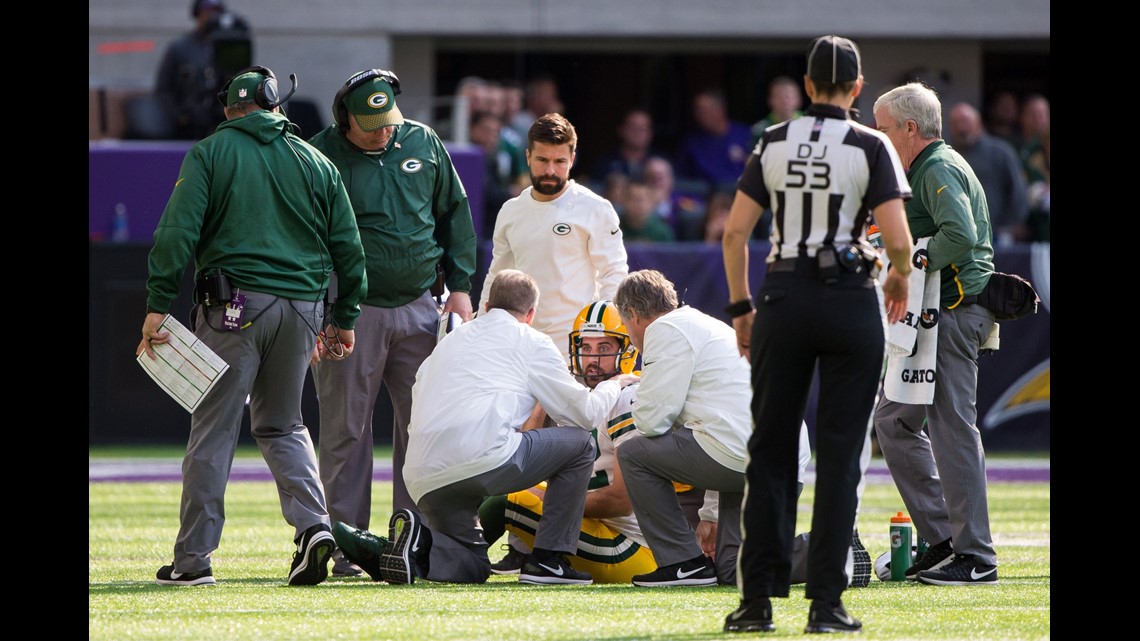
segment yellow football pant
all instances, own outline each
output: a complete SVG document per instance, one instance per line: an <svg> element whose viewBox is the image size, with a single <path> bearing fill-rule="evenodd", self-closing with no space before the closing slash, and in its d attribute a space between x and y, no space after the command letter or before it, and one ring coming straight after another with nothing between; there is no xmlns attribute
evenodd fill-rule
<svg viewBox="0 0 1140 641"><path fill-rule="evenodd" d="M633 576L651 572L656 569L656 562L650 550L596 519L582 518L576 555L567 557L570 564L577 570L589 573L593 577L594 583L630 583ZM533 549L535 531L541 518L543 506L541 498L528 491L521 491L507 495L506 530L516 535Z"/></svg>

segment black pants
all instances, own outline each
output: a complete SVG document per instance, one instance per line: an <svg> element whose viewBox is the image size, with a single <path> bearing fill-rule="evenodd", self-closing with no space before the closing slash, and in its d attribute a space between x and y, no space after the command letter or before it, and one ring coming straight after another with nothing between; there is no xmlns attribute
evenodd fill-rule
<svg viewBox="0 0 1140 641"><path fill-rule="evenodd" d="M828 285L820 279L813 260L802 259L794 272L769 273L758 293L751 343L754 431L748 443L750 459L746 472L747 486L742 515L744 538L738 555L743 599L788 595L797 512L797 455L799 428L805 414L814 370L818 364L820 384L815 443L817 470L805 597L837 602L848 583L844 568L854 524L860 471L859 460L882 369L884 354L884 317L873 281L865 274L840 273L838 282Z"/></svg>

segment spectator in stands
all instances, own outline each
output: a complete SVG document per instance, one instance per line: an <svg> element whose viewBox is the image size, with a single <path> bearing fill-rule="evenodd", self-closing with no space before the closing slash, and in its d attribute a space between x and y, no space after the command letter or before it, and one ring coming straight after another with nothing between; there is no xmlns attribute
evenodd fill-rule
<svg viewBox="0 0 1140 641"><path fill-rule="evenodd" d="M1029 238L1026 224L1028 213L1027 188L1017 153L1009 143L988 134L983 127L980 114L971 104L960 102L952 107L949 116L949 127L952 145L965 158L983 185L990 214L993 238L996 245L1005 246Z"/></svg>
<svg viewBox="0 0 1140 641"><path fill-rule="evenodd" d="M226 11L226 7L221 0L191 0L190 13L195 21L195 28L170 43L161 60L155 79L155 95L168 119L172 134L176 139L198 140L212 134L219 123L225 120L223 109L218 105L216 93L227 78L220 77L214 61L214 43L211 34L222 28L248 32L248 25L244 19ZM249 66L247 61L237 69Z"/></svg>
<svg viewBox="0 0 1140 641"><path fill-rule="evenodd" d="M1020 108L1017 96L1011 90L1000 90L993 95L988 102L985 125L987 131L992 135L1008 142L1016 148L1020 140L1019 124L1018 123Z"/></svg>
<svg viewBox="0 0 1140 641"><path fill-rule="evenodd" d="M700 228L705 206L705 198L707 194L707 184L702 181L691 183L703 187L704 191L677 190L672 164L665 157L655 156L646 161L645 180L653 188L654 203L654 212L668 222L674 228L678 240L684 241L701 239Z"/></svg>
<svg viewBox="0 0 1140 641"><path fill-rule="evenodd" d="M523 107L523 90L517 81L508 79L499 83L502 94L502 108L500 114L500 120L502 124L500 128L500 136L523 156L525 165L525 151L527 144L526 135L521 135L510 125Z"/></svg>
<svg viewBox="0 0 1140 641"><path fill-rule="evenodd" d="M709 183L709 190L720 184L730 183L734 184L741 174L750 151L751 130L748 125L730 120L723 91L717 88L706 88L693 95L692 114L697 128L684 136L675 169L678 177L703 180Z"/></svg>
<svg viewBox="0 0 1140 641"><path fill-rule="evenodd" d="M617 129L618 145L601 156L594 165L591 176L594 180L604 180L610 173L617 172L632 178L643 178L646 160L658 153L652 148L653 132L653 123L651 114L645 109L640 107L633 107L626 111Z"/></svg>
<svg viewBox="0 0 1140 641"><path fill-rule="evenodd" d="M654 200L652 188L642 179L631 179L626 185L621 207L619 211L620 224L625 241L674 242L676 239L674 229L663 219L653 213Z"/></svg>
<svg viewBox="0 0 1140 641"><path fill-rule="evenodd" d="M1042 197L1048 193L1049 173L1048 154L1046 150L1046 142L1050 121L1050 107L1048 99L1040 94L1031 94L1024 99L1019 119L1021 139L1019 150L1022 168L1029 189L1033 194L1029 217L1030 241L1049 241L1049 226L1048 199Z"/></svg>
<svg viewBox="0 0 1140 641"><path fill-rule="evenodd" d="M483 150L485 166L483 178L483 196L484 227L489 238L499 210L506 201L518 195L530 180L524 156L501 136L502 123L498 115L489 111L477 111L472 114L470 128L470 141Z"/></svg>
<svg viewBox="0 0 1140 641"><path fill-rule="evenodd" d="M501 114L504 124L512 123L516 115L523 109L524 99L524 91L521 85L516 81L512 79L501 80L504 96L503 114Z"/></svg>
<svg viewBox="0 0 1140 641"><path fill-rule="evenodd" d="M1041 150L1039 156L1032 160L1036 163L1041 177L1028 186L1028 197L1030 206L1029 223L1029 240L1033 242L1050 242L1050 130L1047 126L1041 134Z"/></svg>
<svg viewBox="0 0 1140 641"><path fill-rule="evenodd" d="M603 197L611 203L620 216L624 206L625 190L630 180L627 175L617 172L613 172L606 175L604 180L600 184L600 188L598 191Z"/></svg>
<svg viewBox="0 0 1140 641"><path fill-rule="evenodd" d="M1019 119L1021 137L1019 147L1019 152L1027 184L1031 184L1044 180L1044 171L1043 136L1050 123L1050 111L1048 99L1038 93L1026 97L1023 103Z"/></svg>
<svg viewBox="0 0 1140 641"><path fill-rule="evenodd" d="M751 139L749 147L749 153L755 147L767 127L801 116L802 99L800 85L790 77L782 75L773 79L768 86L767 104L770 111L766 117L753 125L751 129Z"/></svg>
<svg viewBox="0 0 1140 641"><path fill-rule="evenodd" d="M722 245L725 227L735 194L727 189L717 189L709 199L703 223L703 241L709 245Z"/></svg>
<svg viewBox="0 0 1140 641"><path fill-rule="evenodd" d="M461 78L456 85L450 113L446 117L439 120L434 127L438 135L444 140L455 140L459 142L468 142L470 138L469 132L462 140L457 140L456 136L463 136L462 132L458 131L454 125L456 118L464 118L470 123L473 114L480 111L490 111L488 85L487 81L481 77L472 75Z"/></svg>
<svg viewBox="0 0 1140 641"><path fill-rule="evenodd" d="M544 74L533 78L527 83L524 93L524 109L515 114L509 126L519 134L521 139L526 140L531 126L538 118L546 114L555 113L560 114L565 110L560 99L558 85L552 76Z"/></svg>

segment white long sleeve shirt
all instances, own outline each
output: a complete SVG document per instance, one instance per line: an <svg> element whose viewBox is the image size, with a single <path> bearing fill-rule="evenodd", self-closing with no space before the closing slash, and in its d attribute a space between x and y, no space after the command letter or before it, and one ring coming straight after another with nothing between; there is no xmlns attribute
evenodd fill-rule
<svg viewBox="0 0 1140 641"><path fill-rule="evenodd" d="M494 309L457 328L442 339L417 372L413 387L408 446L403 473L411 497L415 502L428 492L496 468L513 456L522 440L519 430L538 401L558 425L574 425L588 431L608 420L622 387L615 381L601 381L592 392L569 373L564 358L549 338L502 310Z"/></svg>
<svg viewBox="0 0 1140 641"><path fill-rule="evenodd" d="M735 330L723 322L688 306L683 306L658 318L648 325L644 333L641 377L633 416L637 431L649 437L664 435L676 425L692 430L699 445L715 460L729 469L743 472L746 464L747 442L752 432L750 364L737 350Z"/></svg>
<svg viewBox="0 0 1140 641"><path fill-rule="evenodd" d="M550 336L559 350L565 354L569 352L568 339L575 317L586 305L597 300L612 299L620 282L628 273L627 256L617 214L610 202L571 179L564 192L552 201L540 202L532 197L533 187L525 189L519 196L504 203L497 217L493 237L492 258L476 310L481 311L490 292L490 285L498 272L511 268L521 270L536 279L540 290L540 298L533 324L535 329Z"/></svg>

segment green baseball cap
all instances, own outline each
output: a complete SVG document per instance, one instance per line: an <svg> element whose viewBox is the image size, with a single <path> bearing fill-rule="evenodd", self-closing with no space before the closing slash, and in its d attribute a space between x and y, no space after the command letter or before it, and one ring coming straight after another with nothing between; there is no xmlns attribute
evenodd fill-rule
<svg viewBox="0 0 1140 641"><path fill-rule="evenodd" d="M386 126L404 124L404 118L395 101L395 91L390 83L380 78L373 78L356 87L345 97L344 102L347 111L352 115L362 130L371 132Z"/></svg>
<svg viewBox="0 0 1140 641"><path fill-rule="evenodd" d="M228 89L226 101L227 108L240 101L255 101L257 87L262 81L267 80L266 76L256 72L248 72L235 77L231 82Z"/></svg>

